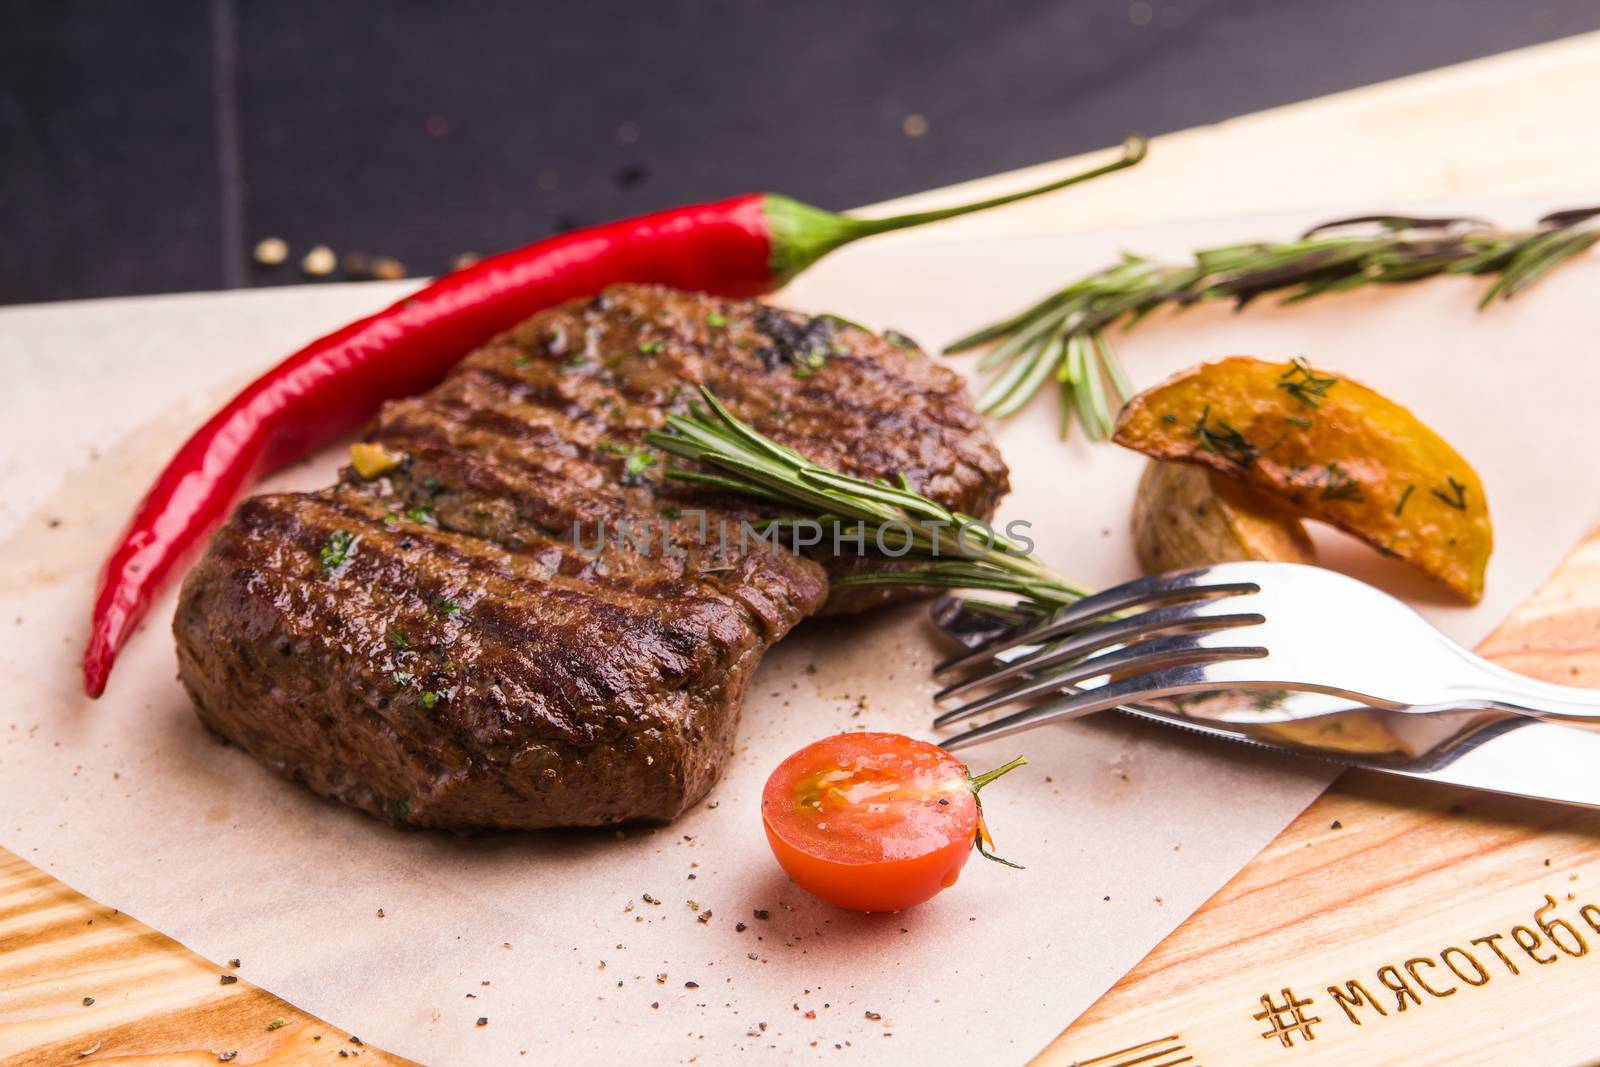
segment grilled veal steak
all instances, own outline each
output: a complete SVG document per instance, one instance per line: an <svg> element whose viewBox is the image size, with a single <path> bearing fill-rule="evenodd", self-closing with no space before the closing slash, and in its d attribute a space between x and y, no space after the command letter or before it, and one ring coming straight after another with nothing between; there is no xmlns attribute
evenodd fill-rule
<svg viewBox="0 0 1600 1067"><path fill-rule="evenodd" d="M622 287L538 315L474 353L431 394L386 405L369 437L401 462L370 482L349 469L339 484L322 492L257 496L242 503L185 581L175 621L181 677L206 725L279 773L392 822L451 828L532 828L674 817L709 790L730 750L743 695L763 650L829 599L824 565L757 540L718 536L718 519L738 520L744 505L665 477L663 457L640 447L642 434L688 406L701 382L756 428L821 462L873 478L904 472L915 487L951 507L987 518L1006 488L1007 471L957 378L913 350L832 318L808 318L760 305L642 287ZM600 524L628 521L629 543L595 552Z"/></svg>

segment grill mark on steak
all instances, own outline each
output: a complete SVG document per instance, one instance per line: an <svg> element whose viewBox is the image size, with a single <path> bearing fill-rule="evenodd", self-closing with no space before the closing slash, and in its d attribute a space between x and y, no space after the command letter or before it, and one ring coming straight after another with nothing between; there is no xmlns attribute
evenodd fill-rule
<svg viewBox="0 0 1600 1067"><path fill-rule="evenodd" d="M389 717L415 705L420 692L451 690L451 702L472 699L488 686L519 706L509 723L551 740L590 746L618 734L620 720L585 717L583 709L602 704L620 713L636 711L633 697L650 691L638 685L640 675L681 690L716 674L719 658L737 651L742 638L740 610L708 589L696 596L673 590L674 615L662 615L662 601L614 582L571 580L556 574L543 581L482 564L483 556L463 551L460 540L447 532L410 529L390 533L379 524L359 525L355 520L371 517L338 501L281 496L248 501L237 521L259 537L308 549L284 553L251 568L250 587L256 597L279 604L289 618L316 619L324 608L314 597L327 586L316 581L313 547L335 528L360 527L363 538L341 576L341 614L362 624L339 634L342 650L367 665L360 680L378 690L399 671L414 681L401 689ZM463 607L459 616L441 620L436 605L448 597ZM463 570L420 570L419 562L448 558ZM456 656L472 657L473 671L441 669ZM514 606L536 596L541 610L535 614Z"/></svg>
<svg viewBox="0 0 1600 1067"><path fill-rule="evenodd" d="M829 599L822 565L762 543L701 544L697 523L672 509L705 508L711 525L752 515L747 504L665 476L663 460L625 485L627 456L704 382L743 419L820 462L873 478L901 473L947 506L986 518L1005 489L1006 471L955 375L839 320L816 320L752 304L627 285L541 314L482 347L430 394L386 404L369 437L408 458L385 478L365 483L353 474L320 493L266 495L242 503L185 582L175 623L181 676L205 724L279 773L392 822L463 829L584 825L675 816L709 790L731 750L742 697L763 651L808 613L882 599L876 592ZM572 523L652 522L650 546L589 558L572 543ZM792 374L787 355L770 369L765 349L792 351L802 360L826 338L826 362L810 377ZM346 561L329 573L318 551L336 529L358 538ZM667 555L658 533L664 521L684 555ZM828 561L836 574L860 563Z"/></svg>

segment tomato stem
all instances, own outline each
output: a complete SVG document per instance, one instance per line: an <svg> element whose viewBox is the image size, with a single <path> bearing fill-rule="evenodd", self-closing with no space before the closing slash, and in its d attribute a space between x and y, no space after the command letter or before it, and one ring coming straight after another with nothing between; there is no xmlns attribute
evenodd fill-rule
<svg viewBox="0 0 1600 1067"><path fill-rule="evenodd" d="M985 844L992 845L992 839L988 834L980 816L979 827L975 836L974 844L977 851L984 858L1018 870L1025 870L1024 866L1005 859L992 852Z"/></svg>
<svg viewBox="0 0 1600 1067"><path fill-rule="evenodd" d="M973 792L978 814L978 820L974 840L974 845L979 854L984 858L1018 870L1025 869L1023 866L1003 858L991 851L993 840L987 829L983 816L981 800L977 794L982 787L1027 763L1026 756L1019 756L1002 766L977 776L969 776L968 781Z"/></svg>
<svg viewBox="0 0 1600 1067"><path fill-rule="evenodd" d="M1019 756L1000 767L980 775L969 777L969 782L974 793L978 792L981 788L1017 768L1027 763L1026 756Z"/></svg>

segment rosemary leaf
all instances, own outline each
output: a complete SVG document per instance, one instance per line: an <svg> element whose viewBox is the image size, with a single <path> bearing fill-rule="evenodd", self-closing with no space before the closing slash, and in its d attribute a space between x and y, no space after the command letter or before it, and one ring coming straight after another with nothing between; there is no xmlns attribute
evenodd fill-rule
<svg viewBox="0 0 1600 1067"><path fill-rule="evenodd" d="M1099 355L1099 360L1112 386L1113 396L1119 408L1134 396L1135 391L1119 360L1101 331L1094 331L1091 335L1090 339Z"/></svg>
<svg viewBox="0 0 1600 1067"><path fill-rule="evenodd" d="M1085 423L1092 439L1103 440L1109 437L1114 426L1115 417L1108 404L1105 385L1105 369L1102 362L1099 349L1094 343L1094 337L1084 339L1087 395L1089 405L1094 414L1093 424Z"/></svg>
<svg viewBox="0 0 1600 1067"><path fill-rule="evenodd" d="M1576 232L1556 231L1550 234L1530 241L1514 253L1498 279L1480 302L1481 308L1497 298L1508 300L1537 281L1561 263L1589 249L1600 235L1593 231Z"/></svg>
<svg viewBox="0 0 1600 1067"><path fill-rule="evenodd" d="M987 590L1012 594L1030 610L1049 610L1080 599L1088 590L1065 579L994 530L980 545L962 541L962 529L976 521L916 492L902 475L896 484L870 481L818 466L796 452L765 437L733 415L703 386L704 407L695 405L688 415L670 415L665 430L646 434L645 441L671 456L696 463L696 467L672 467L666 475L755 499L776 508L767 524L783 526L807 519L829 526L863 525L867 543L880 544L894 555L882 557L882 566L839 578L835 584L908 586Z"/></svg>
<svg viewBox="0 0 1600 1067"><path fill-rule="evenodd" d="M979 401L979 411L997 418L1007 417L1025 404L1049 376L1060 351L1059 340L1054 336L1046 336L1031 346L1024 358L1012 364L1010 374L997 379L987 403L982 397Z"/></svg>
<svg viewBox="0 0 1600 1067"><path fill-rule="evenodd" d="M1085 429L1086 434L1094 441L1100 438L1100 419L1092 400L1092 369L1089 365L1087 338L1075 334L1069 341L1069 357L1072 367L1073 391L1079 419Z"/></svg>

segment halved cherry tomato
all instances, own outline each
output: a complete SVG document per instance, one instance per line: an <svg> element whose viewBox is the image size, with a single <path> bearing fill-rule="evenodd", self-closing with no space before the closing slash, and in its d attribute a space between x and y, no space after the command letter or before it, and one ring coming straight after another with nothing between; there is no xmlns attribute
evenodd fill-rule
<svg viewBox="0 0 1600 1067"><path fill-rule="evenodd" d="M974 778L960 761L936 745L899 734L868 732L839 734L810 744L784 760L767 780L762 799L762 814L768 840L780 865L800 887L837 906L864 911L893 911L915 906L954 884L975 845L989 858L978 795L981 786L1026 761L1020 758L996 771Z"/></svg>

